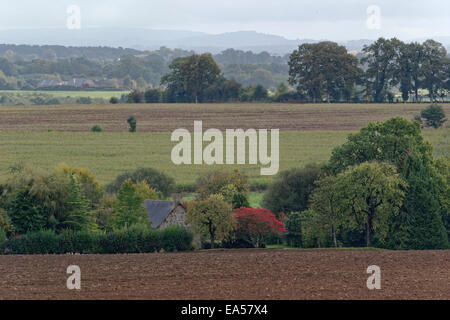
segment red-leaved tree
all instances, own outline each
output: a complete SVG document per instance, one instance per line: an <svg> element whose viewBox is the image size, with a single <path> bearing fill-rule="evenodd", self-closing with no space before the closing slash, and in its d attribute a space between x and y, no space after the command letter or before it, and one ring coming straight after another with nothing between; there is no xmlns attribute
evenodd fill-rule
<svg viewBox="0 0 450 320"><path fill-rule="evenodd" d="M260 247L265 241L266 235L273 233L283 233L286 231L284 223L278 220L274 214L270 210L258 208L256 209L242 207L233 211L236 222L236 229L238 236L252 243L256 247Z"/></svg>

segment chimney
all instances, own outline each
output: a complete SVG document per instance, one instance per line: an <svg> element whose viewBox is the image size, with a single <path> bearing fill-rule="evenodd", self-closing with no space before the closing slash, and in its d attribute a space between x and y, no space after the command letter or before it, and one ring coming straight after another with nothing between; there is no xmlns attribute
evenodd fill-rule
<svg viewBox="0 0 450 320"><path fill-rule="evenodd" d="M179 194L175 194L173 197L173 203L174 207L179 206L177 205L182 205L183 207L183 203L182 196Z"/></svg>

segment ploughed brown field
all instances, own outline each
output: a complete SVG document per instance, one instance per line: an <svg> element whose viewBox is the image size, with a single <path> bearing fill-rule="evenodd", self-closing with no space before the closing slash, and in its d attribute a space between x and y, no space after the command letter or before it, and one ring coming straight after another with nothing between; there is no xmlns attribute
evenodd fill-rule
<svg viewBox="0 0 450 320"><path fill-rule="evenodd" d="M154 299L158 300L177 299L450 299L450 251L395 251L373 250L237 250L125 255L64 255L0 256L0 299ZM69 265L78 265L81 269L81 290L68 290L66 286L67 275L66 270ZM366 282L370 275L365 272L370 264L381 267L381 290L367 290Z"/></svg>
<svg viewBox="0 0 450 320"><path fill-rule="evenodd" d="M228 128L277 128L284 131L339 130L358 130L369 122L383 121L395 116L401 116L410 120L429 104L263 104L237 104L146 104L100 105L28 106L0 107L0 131L42 132L47 130L71 132L88 132L94 124L101 125L106 132L128 132L128 126L126 119L131 115L137 116L139 132L171 132L176 129L192 125L194 120L202 120L205 128L217 128L222 130ZM450 113L450 104L442 104L446 114Z"/></svg>

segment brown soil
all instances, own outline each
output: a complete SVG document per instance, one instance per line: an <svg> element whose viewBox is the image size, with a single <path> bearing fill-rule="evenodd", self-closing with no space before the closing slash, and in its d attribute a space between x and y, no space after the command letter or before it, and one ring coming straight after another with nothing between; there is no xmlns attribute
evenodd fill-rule
<svg viewBox="0 0 450 320"><path fill-rule="evenodd" d="M0 256L0 298L5 299L155 299L159 300L174 299L450 299L450 251L392 251L370 250L228 250L224 251L194 252L167 254L112 255L90 255ZM66 270L69 265L78 265L81 269L81 290L67 290L66 285L67 275ZM378 265L381 269L381 290L368 290L366 286L367 275L366 270L369 265Z"/></svg>
<svg viewBox="0 0 450 320"><path fill-rule="evenodd" d="M155 105L142 104L138 105L102 105L50 106L18 107L0 107L0 131L46 131L50 129L55 131L86 132L94 125L100 125L106 132L125 132L129 129L126 120L130 115L135 115L138 121L138 132L170 132L178 128L186 127L191 128L194 120L202 120L205 128L217 128L222 130L228 128L256 128L279 129L287 131L324 130L358 130L369 122L382 121L395 116L401 116L411 120L427 105L421 104L350 104L346 105L336 104L226 104L205 104L195 105L191 104ZM450 105L445 103L444 108L446 113L450 113Z"/></svg>

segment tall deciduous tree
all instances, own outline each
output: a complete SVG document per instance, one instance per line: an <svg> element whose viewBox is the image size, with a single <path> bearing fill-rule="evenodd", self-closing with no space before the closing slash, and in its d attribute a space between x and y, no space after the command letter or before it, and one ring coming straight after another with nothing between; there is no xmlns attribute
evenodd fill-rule
<svg viewBox="0 0 450 320"><path fill-rule="evenodd" d="M387 164L369 163L364 163L360 165L351 167L344 172L337 176L337 187L339 200L337 210L345 213L351 216L351 220L355 226L365 229L366 241L367 248L371 245L371 237L374 232L379 230L382 236L379 238L385 238L388 229L387 222L391 215L396 215L403 202L404 194L407 185L397 172L395 167Z"/></svg>
<svg viewBox="0 0 450 320"><path fill-rule="evenodd" d="M314 44L303 44L291 54L289 64L289 82L292 86L296 86L299 92L307 95L315 102L322 101L324 94L328 103L333 96L335 100L339 100L344 91L349 85L353 87L359 76L361 71L358 66L358 61L356 57L348 53L345 47L340 46L336 43L327 41Z"/></svg>
<svg viewBox="0 0 450 320"><path fill-rule="evenodd" d="M424 87L428 90L430 99L431 101L435 101L438 91L445 86L446 77L445 70L445 59L447 52L444 46L440 43L433 40L428 40L423 43L424 57L424 62L422 67L424 79L423 82Z"/></svg>
<svg viewBox="0 0 450 320"><path fill-rule="evenodd" d="M176 60L169 66L172 70L172 73L167 75L162 78L162 83L168 85L170 90L180 91L182 83L184 90L193 97L196 104L199 100L199 96L206 88L219 80L221 74L221 70L210 54L205 54L197 55L193 55L182 59ZM170 88L171 85L174 88Z"/></svg>
<svg viewBox="0 0 450 320"><path fill-rule="evenodd" d="M197 179L196 185L197 199L200 200L206 200L212 195L219 195L225 201L232 204L234 210L243 206L246 207L249 205L248 200L248 195L249 187L247 182L248 180L248 175L242 174L238 169L233 172L217 171L211 171L204 174Z"/></svg>
<svg viewBox="0 0 450 320"><path fill-rule="evenodd" d="M142 205L144 201L142 186L141 187L136 185L128 178L122 185L117 195L117 200L113 206L114 207L113 222L115 228L119 229L125 227L129 227L136 224L143 224L148 225L150 224L148 219L146 210Z"/></svg>
<svg viewBox="0 0 450 320"><path fill-rule="evenodd" d="M377 41L370 45L364 47L362 51L365 56L361 59L361 63L367 64L367 69L365 73L365 77L367 89L371 94L375 102L384 102L386 98L389 87L395 84L395 74L397 69L399 50L401 43L397 38L389 39L379 38Z"/></svg>
<svg viewBox="0 0 450 320"><path fill-rule="evenodd" d="M301 212L308 208L309 197L315 186L314 182L318 179L321 171L319 165L310 164L301 169L295 168L283 171L282 171L269 186L263 197L263 206L269 209L276 214L282 213Z"/></svg>
<svg viewBox="0 0 450 320"><path fill-rule="evenodd" d="M386 162L395 165L399 174L409 185L400 214L390 220L390 230L388 246L392 248L429 249L448 248L448 239L443 221L443 209L439 202L440 195L442 191L441 184L444 183L437 173L434 163L431 144L423 139L419 122L410 122L402 118L393 118L384 122L376 123L371 123L366 127L361 129L359 133L350 135L346 143L334 149L327 168L330 172L335 173L345 171L347 167L370 161Z"/></svg>
<svg viewBox="0 0 450 320"><path fill-rule="evenodd" d="M194 229L197 233L203 236L209 237L211 246L211 248L214 248L214 241L217 239L221 240L231 232L234 228L234 223L231 204L223 200L223 198L218 195L213 195L205 200L194 201L188 204L187 216L186 217L187 221Z"/></svg>
<svg viewBox="0 0 450 320"><path fill-rule="evenodd" d="M310 197L310 214L315 215L315 217L320 217L323 227L328 227L331 232L334 247L337 247L337 229L338 225L342 224L344 220L344 216L342 210L342 205L340 204L341 198L341 192L337 183L337 177L331 175L316 181L316 187Z"/></svg>

